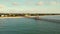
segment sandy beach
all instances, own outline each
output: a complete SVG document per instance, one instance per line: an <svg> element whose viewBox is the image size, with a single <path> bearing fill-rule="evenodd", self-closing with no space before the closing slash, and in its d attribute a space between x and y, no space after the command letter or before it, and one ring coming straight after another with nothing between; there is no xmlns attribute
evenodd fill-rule
<svg viewBox="0 0 60 34"><path fill-rule="evenodd" d="M0 17L0 18L4 19L2 18L25 18L23 17Z"/></svg>
<svg viewBox="0 0 60 34"><path fill-rule="evenodd" d="M9 18L30 18L33 17L31 18L36 17L38 16L29 16L21 17L23 16L18 16L16 17L0 17L0 19ZM45 17L57 16L60 16L60 15L46 15L44 16L39 16L40 18Z"/></svg>

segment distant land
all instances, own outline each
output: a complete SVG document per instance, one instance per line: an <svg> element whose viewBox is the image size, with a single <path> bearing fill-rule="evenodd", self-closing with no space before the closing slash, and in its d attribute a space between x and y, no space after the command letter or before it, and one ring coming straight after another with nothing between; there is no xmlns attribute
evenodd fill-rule
<svg viewBox="0 0 60 34"><path fill-rule="evenodd" d="M50 14L46 13L47 14L40 13L42 14L38 13L0 13L0 17L15 17L24 16L22 17L27 16L40 16L51 15L60 15L59 13L48 13Z"/></svg>

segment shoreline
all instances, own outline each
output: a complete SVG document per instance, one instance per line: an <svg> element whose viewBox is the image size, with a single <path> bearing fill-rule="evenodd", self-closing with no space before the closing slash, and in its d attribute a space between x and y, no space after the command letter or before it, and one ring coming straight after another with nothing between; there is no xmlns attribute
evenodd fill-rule
<svg viewBox="0 0 60 34"><path fill-rule="evenodd" d="M0 17L0 19L7 18L31 18L32 17L32 18L37 16L28 16L22 17L23 16L18 16L16 17ZM53 16L51 15L47 15L43 16L38 16L40 17L44 17ZM60 16L60 15L53 15L56 16Z"/></svg>
<svg viewBox="0 0 60 34"><path fill-rule="evenodd" d="M25 18L23 17L0 17L1 19L8 18Z"/></svg>

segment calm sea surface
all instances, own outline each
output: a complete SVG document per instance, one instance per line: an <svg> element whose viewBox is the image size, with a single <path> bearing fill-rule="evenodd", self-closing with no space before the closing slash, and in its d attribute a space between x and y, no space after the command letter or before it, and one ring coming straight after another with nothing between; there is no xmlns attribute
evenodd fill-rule
<svg viewBox="0 0 60 34"><path fill-rule="evenodd" d="M42 17L41 15L40 19L41 17L41 20L37 20L28 18L6 18L4 19L0 18L0 34L60 34L60 16L44 16Z"/></svg>

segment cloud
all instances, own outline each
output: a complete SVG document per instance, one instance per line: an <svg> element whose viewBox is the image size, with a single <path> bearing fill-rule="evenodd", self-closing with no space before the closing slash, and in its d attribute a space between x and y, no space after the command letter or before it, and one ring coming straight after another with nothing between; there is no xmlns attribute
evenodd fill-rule
<svg viewBox="0 0 60 34"><path fill-rule="evenodd" d="M34 1L26 1L25 4L28 5L33 5L34 3Z"/></svg>
<svg viewBox="0 0 60 34"><path fill-rule="evenodd" d="M0 8L5 8L7 6L0 4Z"/></svg>
<svg viewBox="0 0 60 34"><path fill-rule="evenodd" d="M44 4L45 3L41 1L37 3L37 5L41 5L40 6Z"/></svg>
<svg viewBox="0 0 60 34"><path fill-rule="evenodd" d="M16 6L20 4L18 2L14 2L13 1L12 5Z"/></svg>
<svg viewBox="0 0 60 34"><path fill-rule="evenodd" d="M56 1L52 1L51 3L50 1L50 5L57 5L57 2Z"/></svg>
<svg viewBox="0 0 60 34"><path fill-rule="evenodd" d="M57 5L60 5L60 2L57 2Z"/></svg>

